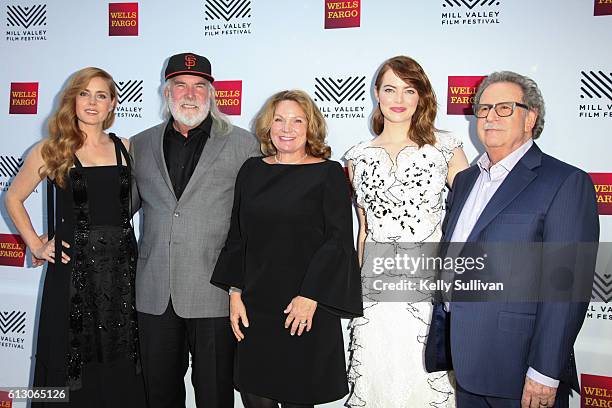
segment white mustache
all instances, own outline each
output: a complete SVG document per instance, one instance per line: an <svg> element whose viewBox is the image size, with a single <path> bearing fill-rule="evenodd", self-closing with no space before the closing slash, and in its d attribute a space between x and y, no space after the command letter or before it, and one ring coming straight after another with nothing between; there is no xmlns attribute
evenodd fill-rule
<svg viewBox="0 0 612 408"><path fill-rule="evenodd" d="M202 108L202 104L198 103L198 101L196 100L192 100L188 98L183 98L175 102L175 104L179 106L186 104L193 105L200 109Z"/></svg>
<svg viewBox="0 0 612 408"><path fill-rule="evenodd" d="M483 127L485 131L486 130L504 130L493 123L485 122Z"/></svg>

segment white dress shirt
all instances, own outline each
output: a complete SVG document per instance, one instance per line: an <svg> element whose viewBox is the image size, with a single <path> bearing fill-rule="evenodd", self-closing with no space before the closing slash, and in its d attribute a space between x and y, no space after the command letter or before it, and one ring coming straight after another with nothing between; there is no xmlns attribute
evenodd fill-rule
<svg viewBox="0 0 612 408"><path fill-rule="evenodd" d="M503 182L509 173L524 155L533 145L533 140L530 138L529 140L496 164L492 164L486 151L480 158L477 163L480 169L480 174L471 191L460 214L451 238L450 242L466 242L476 223L484 209ZM558 387L559 380L548 377L529 367L527 372L527 376L538 383L554 388Z"/></svg>

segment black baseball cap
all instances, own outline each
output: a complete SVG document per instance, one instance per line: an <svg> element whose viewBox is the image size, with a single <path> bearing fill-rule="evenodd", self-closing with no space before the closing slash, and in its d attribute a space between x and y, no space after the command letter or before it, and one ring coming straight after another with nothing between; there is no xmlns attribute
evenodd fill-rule
<svg viewBox="0 0 612 408"><path fill-rule="evenodd" d="M202 77L208 80L212 83L215 80L211 74L211 63L207 58L193 53L180 53L182 54L177 54L170 57L165 72L165 79L167 80L175 76L182 75L193 75Z"/></svg>

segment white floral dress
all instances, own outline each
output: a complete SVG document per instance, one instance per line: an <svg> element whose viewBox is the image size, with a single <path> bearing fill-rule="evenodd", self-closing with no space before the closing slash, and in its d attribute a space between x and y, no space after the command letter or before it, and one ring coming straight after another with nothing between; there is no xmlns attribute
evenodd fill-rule
<svg viewBox="0 0 612 408"><path fill-rule="evenodd" d="M454 381L446 372L428 373L424 370L423 353L428 331L432 305L430 301L419 302L364 302L364 317L353 319L350 323L349 373L350 393L345 406L350 407L387 408L446 408L455 406ZM350 149L344 157L353 164L353 184L356 194L357 204L364 209L367 221L367 233L364 260L368 257L367 250L377 243L406 243L439 242L441 238L441 225L444 214L444 198L449 162L453 155L453 149L463 146L461 142L449 134L438 134L435 145L426 145L420 148L409 146L401 150L394 162L384 148L373 146L371 141L362 142Z"/></svg>

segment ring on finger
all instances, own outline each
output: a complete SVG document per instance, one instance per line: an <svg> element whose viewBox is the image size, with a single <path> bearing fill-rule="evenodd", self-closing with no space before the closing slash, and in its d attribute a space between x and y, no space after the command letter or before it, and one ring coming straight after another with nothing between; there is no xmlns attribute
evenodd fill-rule
<svg viewBox="0 0 612 408"><path fill-rule="evenodd" d="M307 320L303 320L298 323L301 325L305 325L307 324Z"/></svg>

